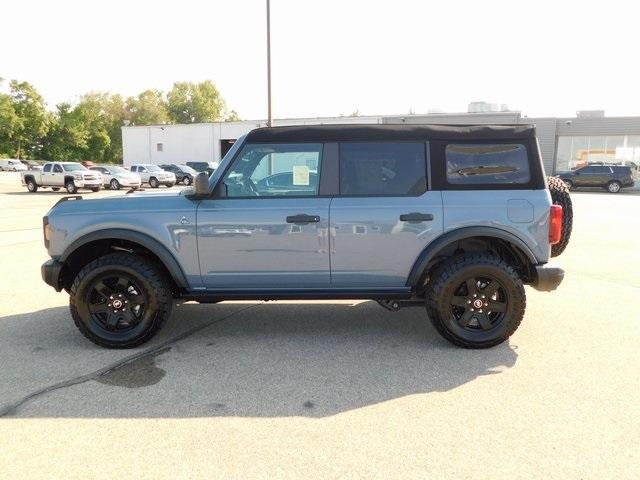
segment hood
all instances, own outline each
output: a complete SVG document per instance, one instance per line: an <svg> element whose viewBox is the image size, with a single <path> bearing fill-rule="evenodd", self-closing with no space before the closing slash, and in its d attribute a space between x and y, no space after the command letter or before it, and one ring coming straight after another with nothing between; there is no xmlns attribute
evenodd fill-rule
<svg viewBox="0 0 640 480"><path fill-rule="evenodd" d="M140 213L144 215L179 208L184 208L186 204L191 204L195 207L195 203L184 196L183 191L190 190L186 188L181 190L171 189L173 190L152 191L146 190L120 196L99 198L98 199L81 197L81 200L63 201L55 205L46 215L50 216L72 214L98 215L104 212Z"/></svg>

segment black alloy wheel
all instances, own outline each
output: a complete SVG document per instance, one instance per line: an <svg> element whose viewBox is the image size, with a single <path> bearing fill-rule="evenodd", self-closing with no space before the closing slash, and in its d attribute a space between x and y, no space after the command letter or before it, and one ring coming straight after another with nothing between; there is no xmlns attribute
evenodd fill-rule
<svg viewBox="0 0 640 480"><path fill-rule="evenodd" d="M148 296L140 286L128 275L122 272L98 276L92 283L87 292L86 301L91 318L91 321L108 331L120 331L133 329L139 324L148 304Z"/></svg>
<svg viewBox="0 0 640 480"><path fill-rule="evenodd" d="M468 330L489 330L498 326L504 318L508 302L508 296L505 289L496 278L488 275L479 277L475 276L465 279L450 298L451 313L461 327Z"/></svg>
<svg viewBox="0 0 640 480"><path fill-rule="evenodd" d="M501 343L514 333L523 319L526 303L526 297L522 281L513 267L501 259L487 253L457 255L445 261L430 273L425 293L427 313L433 325L442 336L453 344L467 348L487 348Z"/></svg>
<svg viewBox="0 0 640 480"><path fill-rule="evenodd" d="M169 281L164 272L153 262L143 257L128 253L116 252L98 258L87 264L77 275L70 290L70 308L74 322L83 335L96 344L109 348L130 348L142 344L154 336L170 315L173 299Z"/></svg>

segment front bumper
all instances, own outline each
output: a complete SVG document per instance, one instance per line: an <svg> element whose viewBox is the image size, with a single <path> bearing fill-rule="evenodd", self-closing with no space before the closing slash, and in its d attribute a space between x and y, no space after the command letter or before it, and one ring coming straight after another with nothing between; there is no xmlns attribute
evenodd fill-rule
<svg viewBox="0 0 640 480"><path fill-rule="evenodd" d="M50 259L44 263L41 267L41 275L44 282L49 285L53 287L58 292L62 290L60 283L60 275L63 265L62 263L54 259Z"/></svg>
<svg viewBox="0 0 640 480"><path fill-rule="evenodd" d="M536 280L530 285L534 288L540 291L553 291L558 287L563 280L564 276L564 270L560 268L548 265L535 265L536 275Z"/></svg>
<svg viewBox="0 0 640 480"><path fill-rule="evenodd" d="M103 183L102 180L97 179L95 180L74 180L76 187L81 188L89 188L102 187Z"/></svg>

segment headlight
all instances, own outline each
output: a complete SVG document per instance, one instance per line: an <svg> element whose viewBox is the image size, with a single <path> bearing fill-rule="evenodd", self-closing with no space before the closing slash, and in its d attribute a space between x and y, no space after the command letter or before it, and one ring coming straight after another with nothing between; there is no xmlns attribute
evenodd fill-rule
<svg viewBox="0 0 640 480"><path fill-rule="evenodd" d="M83 180L83 175L81 174L74 174L74 178L77 180Z"/></svg>

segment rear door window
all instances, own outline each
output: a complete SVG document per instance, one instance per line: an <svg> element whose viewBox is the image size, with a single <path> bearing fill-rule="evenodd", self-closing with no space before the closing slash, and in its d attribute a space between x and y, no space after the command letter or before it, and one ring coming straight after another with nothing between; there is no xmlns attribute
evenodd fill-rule
<svg viewBox="0 0 640 480"><path fill-rule="evenodd" d="M419 196L427 190L425 143L421 142L346 142L340 144L340 194L348 196Z"/></svg>
<svg viewBox="0 0 640 480"><path fill-rule="evenodd" d="M446 165L446 178L448 183L456 185L491 184L527 184L531 179L527 150L523 144L461 144L448 144L445 149Z"/></svg>

